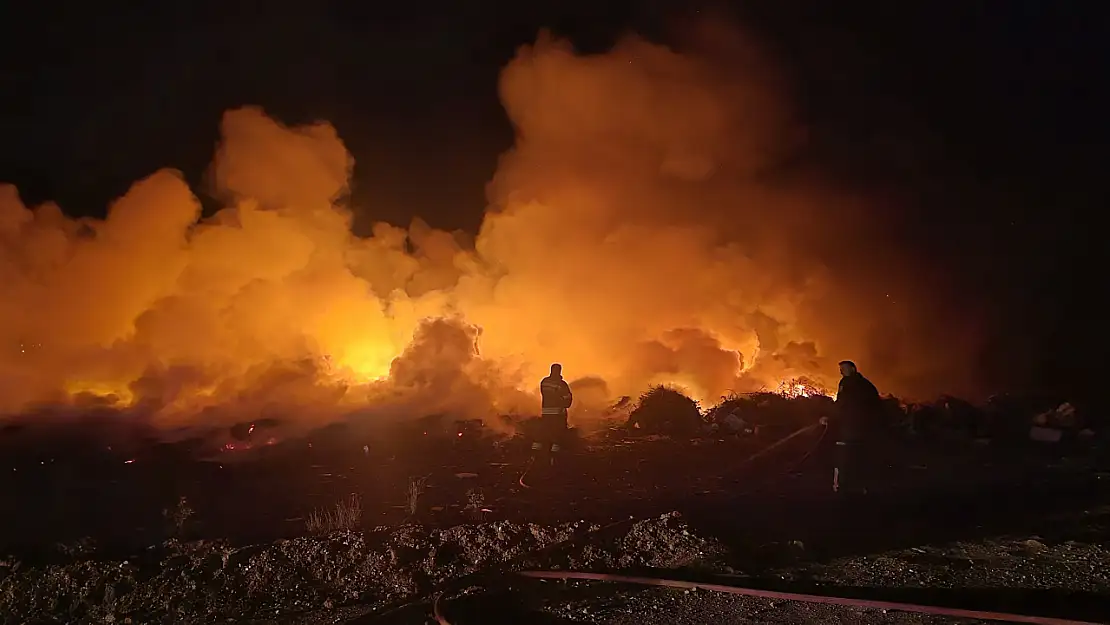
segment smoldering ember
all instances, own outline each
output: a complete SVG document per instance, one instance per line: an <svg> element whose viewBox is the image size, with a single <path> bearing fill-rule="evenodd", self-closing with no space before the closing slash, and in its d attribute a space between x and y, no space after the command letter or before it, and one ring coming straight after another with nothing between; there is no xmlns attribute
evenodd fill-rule
<svg viewBox="0 0 1110 625"><path fill-rule="evenodd" d="M1110 429L1104 400L1077 381L1024 383L1065 370L1005 362L1015 299L993 301L984 283L1029 270L970 264L972 256L1002 257L1003 241L964 257L944 257L961 235L910 237L925 221L896 210L921 179L898 173L887 151L876 166L820 119L829 67L806 75L805 45L684 6L665 10L678 35L617 35L601 47L533 28L473 89L499 95L514 138L488 155L489 170L464 185L432 161L456 154L479 105L442 96L452 113L418 113L437 98L393 99L393 110L353 113L369 95L340 95L368 37L344 29L376 21L339 2L235 30L182 8L163 45L211 35L216 56L153 54L137 100L166 109L141 115L96 85L73 102L98 101L168 142L191 108L221 110L213 158L166 156L152 166L144 141L118 123L110 143L99 133L107 112L57 139L91 181L112 161L133 175L99 215L89 188L41 182L21 163L0 198L0 623L216 623L475 624L1100 622L1110 620ZM182 95L198 68L327 94L328 105L261 90ZM458 200L451 188L484 184L486 209L469 224L433 207L389 219L399 196ZM41 127L60 119L81 77L41 72L57 79L57 97L32 99ZM420 83L414 60L398 60L374 98ZM412 153L439 178L419 185L400 172ZM371 148L356 119L381 118L381 147ZM409 113L426 134L387 138ZM1022 325L1020 348L1048 361ZM99 35L95 50L133 50ZM127 150L148 155L134 167L122 164ZM914 173L933 166L903 153Z"/></svg>

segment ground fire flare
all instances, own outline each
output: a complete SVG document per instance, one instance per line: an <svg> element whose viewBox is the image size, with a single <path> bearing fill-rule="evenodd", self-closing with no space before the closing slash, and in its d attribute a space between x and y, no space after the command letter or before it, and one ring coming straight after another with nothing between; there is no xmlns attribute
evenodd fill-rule
<svg viewBox="0 0 1110 625"><path fill-rule="evenodd" d="M40 405L92 402L126 406L169 426L269 415L315 422L362 409L389 415L454 411L467 418L536 410L536 385L551 362L562 362L586 412L659 383L676 385L703 402L805 376L813 386L834 387L835 363L841 356L859 359L885 391L930 390L957 377L969 341L939 346L913 308L912 293L899 293L900 305L878 309L871 305L904 279L910 265L890 257L854 202L814 184L767 182L798 135L768 65L742 40L715 30L702 33L700 50L683 54L631 37L601 56L578 55L565 43L543 35L503 69L499 92L519 135L488 188L490 205L477 237L437 230L417 218L406 228L379 222L368 238L351 234L353 207L345 203L355 160L328 123L289 128L254 107L228 111L211 170L212 189L192 190L176 170L157 170L113 204L106 220L72 219L52 204L26 208L11 185L0 188L0 410L9 415ZM205 218L195 192L212 192L226 207ZM868 240L866 282L848 252ZM830 243L825 235L834 224L840 238Z"/></svg>

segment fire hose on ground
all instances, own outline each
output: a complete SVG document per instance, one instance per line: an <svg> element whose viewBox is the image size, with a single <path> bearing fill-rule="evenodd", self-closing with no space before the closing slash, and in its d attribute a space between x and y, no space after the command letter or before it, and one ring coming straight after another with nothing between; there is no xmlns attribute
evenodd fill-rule
<svg viewBox="0 0 1110 625"><path fill-rule="evenodd" d="M888 611L914 613L926 615L1039 625L1099 625L1093 622L991 611L977 610L823 595L766 590L718 584L710 584L665 578L639 577L614 574L567 571L549 571L531 570L517 573L531 579L595 581L697 590L706 590L734 595L773 600L799 602ZM828 432L827 425L823 422L802 428L758 451L739 462L737 467L745 466L797 437L820 428L821 434L810 448L782 474L791 472L808 460L817 450ZM437 625L453 625L444 615L441 605L442 593L434 598L432 608ZM558 545L563 547L580 537L576 537ZM521 485L527 487L523 480L528 471L521 478Z"/></svg>
<svg viewBox="0 0 1110 625"><path fill-rule="evenodd" d="M784 473L789 473L806 461L819 447L828 431L827 423L822 422L801 428L740 461L734 468L738 469L745 466L797 437L820 428L821 434L810 449ZM535 458L533 457L518 480L519 485L524 488L533 488L524 480L532 469Z"/></svg>
<svg viewBox="0 0 1110 625"><path fill-rule="evenodd" d="M547 546L539 550L523 554L518 558L501 563L490 569L475 571L456 580L449 585L454 587L467 583L472 583L481 577L496 575L500 572L502 579L516 560L542 553L548 553L568 546L588 536L595 536L633 522L634 518L626 518L608 524L593 531L577 534L565 540ZM758 451L737 463L736 467L741 468L788 442L806 433L821 428L821 434L810 448L782 474L789 473L806 461L818 448L828 430L824 423L818 423L800 429ZM360 623L368 623L376 621L426 599L415 599L403 600L381 608ZM452 625L443 617L439 607L442 592L433 599L433 613L439 625ZM521 486L529 488L523 480L531 468L530 464L520 479Z"/></svg>
<svg viewBox="0 0 1110 625"><path fill-rule="evenodd" d="M910 612L927 615L1041 625L1098 625L1097 623L1073 620L998 612L973 610L894 602L754 589L725 585L698 583L671 579L563 571L522 571L520 575L536 579L600 581L674 588L707 590L735 595L766 599L832 605L889 611ZM436 612L440 625L451 625L443 617L438 608Z"/></svg>

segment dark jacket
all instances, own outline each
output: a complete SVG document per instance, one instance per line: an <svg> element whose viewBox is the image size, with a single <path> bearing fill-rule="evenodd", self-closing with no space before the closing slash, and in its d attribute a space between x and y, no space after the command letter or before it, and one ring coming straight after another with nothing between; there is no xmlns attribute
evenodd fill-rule
<svg viewBox="0 0 1110 625"><path fill-rule="evenodd" d="M847 376L842 377L838 386L834 427L845 438L852 438L869 425L877 422L882 410L882 401L877 388L866 378L857 372Z"/></svg>
<svg viewBox="0 0 1110 625"><path fill-rule="evenodd" d="M548 376L541 381L540 386L542 401L542 414L563 414L572 406L573 396L568 384L562 377Z"/></svg>

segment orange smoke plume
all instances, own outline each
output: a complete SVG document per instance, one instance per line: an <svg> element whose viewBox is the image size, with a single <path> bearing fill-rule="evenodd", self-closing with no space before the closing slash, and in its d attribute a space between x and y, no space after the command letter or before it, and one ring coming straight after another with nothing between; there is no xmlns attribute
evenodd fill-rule
<svg viewBox="0 0 1110 625"><path fill-rule="evenodd" d="M799 175L775 174L800 138L770 67L742 41L718 34L704 50L683 54L632 37L606 54L585 56L547 35L522 50L501 74L500 95L519 136L488 187L490 207L476 238L440 231L417 219L407 229L379 222L368 239L353 236L347 195L354 162L334 128L325 123L288 128L253 107L227 112L210 178L225 208L204 219L197 198L177 171L162 170L135 184L101 220L67 218L54 204L27 209L12 186L0 187L0 409L9 415L41 404L99 401L129 406L169 426L266 413L314 422L354 411L393 413L440 411L478 417L537 408L535 388L551 362L561 361L569 378L585 380L597 401L640 392L654 383L677 384L704 401L802 376L833 386L836 360L853 357L884 390L928 392L962 378L972 335L937 342L936 310L916 314L911 266L881 243L881 227L864 219L863 202Z"/></svg>

